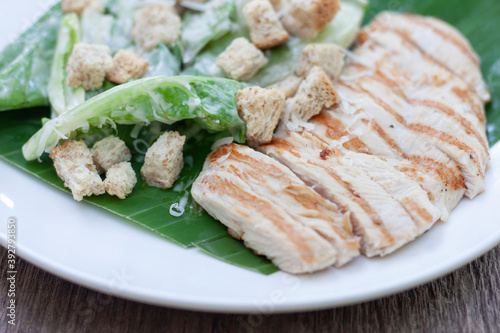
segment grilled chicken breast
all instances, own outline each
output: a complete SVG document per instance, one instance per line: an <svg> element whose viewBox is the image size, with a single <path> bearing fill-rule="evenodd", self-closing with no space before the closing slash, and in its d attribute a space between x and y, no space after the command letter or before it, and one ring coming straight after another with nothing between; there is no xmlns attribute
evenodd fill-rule
<svg viewBox="0 0 500 333"><path fill-rule="evenodd" d="M208 212L228 226L254 250L267 256L284 271L299 273L308 272L332 265L341 266L356 256L359 247L361 253L369 257L387 255L426 232L437 220L445 221L464 195L472 199L483 191L485 186L484 175L489 166L489 153L485 130L484 103L491 99L479 68L479 60L466 39L452 27L438 19L386 12L376 17L372 23L361 31L355 49L348 53L347 63L337 81L333 83L339 99L334 105L312 118L307 125L281 126L271 143L258 147L258 152L244 146L228 145L220 147L207 158L203 172L193 186L192 195ZM261 205L268 207L266 212L257 208Z"/></svg>
<svg viewBox="0 0 500 333"><path fill-rule="evenodd" d="M384 255L393 251L429 229L439 216L439 211L430 201L425 191L410 177L399 171L382 159L362 153L352 152L346 149L329 147L321 140L304 130L300 133L288 132L284 138L277 138L270 144L259 149L286 165L317 191L340 206L346 212L351 212L355 232L362 237L363 253L368 256Z"/></svg>
<svg viewBox="0 0 500 333"><path fill-rule="evenodd" d="M248 147L234 144L222 145L208 156L202 172L193 185L192 194L196 201L212 215L231 229L231 233L241 239L255 251L268 257L283 270L294 273L306 273L333 265L341 266L359 254L359 240L352 233L349 213L342 213L335 204L323 198L309 187L287 168L271 158ZM262 243L262 235L272 243Z"/></svg>
<svg viewBox="0 0 500 333"><path fill-rule="evenodd" d="M431 17L424 17L412 14L402 14L390 12L385 12L378 15L370 25L370 29L376 30L381 29L389 29L398 33L406 38L441 65L465 81L477 94L484 103L490 101L490 94L488 88L483 79L479 66L479 58L472 48L468 40L454 28L439 19Z"/></svg>

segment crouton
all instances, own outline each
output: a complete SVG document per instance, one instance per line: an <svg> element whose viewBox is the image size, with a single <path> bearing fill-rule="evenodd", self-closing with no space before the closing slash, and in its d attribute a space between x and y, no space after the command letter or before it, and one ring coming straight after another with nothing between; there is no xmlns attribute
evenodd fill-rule
<svg viewBox="0 0 500 333"><path fill-rule="evenodd" d="M99 174L105 173L112 166L117 163L123 162L130 161L131 157L130 151L125 144L120 138L113 136L109 136L95 143L91 150L93 161Z"/></svg>
<svg viewBox="0 0 500 333"><path fill-rule="evenodd" d="M113 65L113 61L110 55L110 49L105 45L79 43L74 46L72 53L69 58L66 66L67 76L67 86L76 87L82 85L85 90L95 90L101 87L105 78L106 72L110 70Z"/></svg>
<svg viewBox="0 0 500 333"><path fill-rule="evenodd" d="M95 168L90 151L85 144L83 140L77 141L72 140L51 149L49 156L54 161L54 166L58 175L64 182L64 186L70 189L75 200L81 201L84 196L99 195L104 193L104 188L103 183Z"/></svg>
<svg viewBox="0 0 500 333"><path fill-rule="evenodd" d="M275 11L276 13L277 11L278 16L282 9L286 8L287 3L288 5L289 0L269 0Z"/></svg>
<svg viewBox="0 0 500 333"><path fill-rule="evenodd" d="M143 76L146 72L148 68L149 64L146 60L133 51L120 49L113 58L113 67L106 74L106 79L113 82L120 84L126 83L128 79L135 78L139 78Z"/></svg>
<svg viewBox="0 0 500 333"><path fill-rule="evenodd" d="M280 45L288 41L289 35L283 27L278 18L269 0L254 0L247 3L243 8L243 14L248 24L250 31L250 36L253 44L260 49L265 49Z"/></svg>
<svg viewBox="0 0 500 333"><path fill-rule="evenodd" d="M281 81L267 87L267 89L275 89L284 93L286 98L289 98L293 97L296 93L303 79L294 75L290 75Z"/></svg>
<svg viewBox="0 0 500 333"><path fill-rule="evenodd" d="M180 136L178 132L174 131L170 131L161 135L153 145L148 150L145 156L145 160L141 170L142 178L150 185L169 189L178 177L183 167L183 146L185 142L185 136Z"/></svg>
<svg viewBox="0 0 500 333"><path fill-rule="evenodd" d="M335 44L308 44L303 50L297 69L297 74L304 77L308 74L309 70L315 66L320 66L329 76L331 80L336 80L338 77L344 65L344 58L345 52L341 47Z"/></svg>
<svg viewBox="0 0 500 333"><path fill-rule="evenodd" d="M340 9L340 0L291 0L282 19L282 23L286 30L290 33L297 36L302 39L307 40L314 38L318 32L324 29L333 19Z"/></svg>
<svg viewBox="0 0 500 333"><path fill-rule="evenodd" d="M240 37L233 40L231 44L216 58L216 63L226 74L230 78L241 81L247 81L260 69L266 65L268 61L264 54L244 37Z"/></svg>
<svg viewBox="0 0 500 333"><path fill-rule="evenodd" d="M285 94L275 89L266 89L258 87L247 87L237 93L237 103L238 113L246 125L246 140L250 146L256 146L271 142L274 130L277 125L285 103Z"/></svg>
<svg viewBox="0 0 500 333"><path fill-rule="evenodd" d="M62 0L62 9L64 13L76 13L80 17L85 9L91 9L100 13L104 13L104 6L102 0Z"/></svg>
<svg viewBox="0 0 500 333"><path fill-rule="evenodd" d="M304 121L308 121L310 118L319 113L325 108L332 106L339 98L328 76L321 67L315 66L309 72L305 80L301 83L295 96L290 100L287 103L285 114L285 122L292 120L294 115L299 120Z"/></svg>
<svg viewBox="0 0 500 333"><path fill-rule="evenodd" d="M114 195L121 199L125 199L133 190L137 182L136 174L131 165L130 162L121 162L114 165L108 169L106 173L106 177L104 181L104 187L107 193L111 195Z"/></svg>
<svg viewBox="0 0 500 333"><path fill-rule="evenodd" d="M162 5L150 5L150 6L137 10L135 17L135 22L132 31L132 37L139 48L146 52L152 50L161 42L167 45L178 40L181 32L181 20L174 8Z"/></svg>

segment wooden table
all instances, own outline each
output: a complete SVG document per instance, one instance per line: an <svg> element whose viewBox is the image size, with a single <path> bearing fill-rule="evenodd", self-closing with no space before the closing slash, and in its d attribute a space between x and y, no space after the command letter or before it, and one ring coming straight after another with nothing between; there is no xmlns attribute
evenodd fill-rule
<svg viewBox="0 0 500 333"><path fill-rule="evenodd" d="M1 287L0 306L0 332L205 332L372 332L376 331L391 332L500 332L500 245L482 257L445 277L412 290L378 300L356 305L320 311L290 314L263 315L215 314L165 308L124 300L96 292L61 279L18 258L16 328L6 323L7 299L7 264L7 251L0 246Z"/></svg>

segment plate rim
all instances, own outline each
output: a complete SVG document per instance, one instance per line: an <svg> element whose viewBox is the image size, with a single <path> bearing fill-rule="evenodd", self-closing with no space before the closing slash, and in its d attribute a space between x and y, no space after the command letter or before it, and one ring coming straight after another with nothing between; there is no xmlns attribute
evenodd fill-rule
<svg viewBox="0 0 500 333"><path fill-rule="evenodd" d="M194 299L190 296L183 296L169 291L156 295L146 289L130 286L122 290L118 293L109 291L103 278L82 272L63 263L58 263L45 256L41 256L22 244L17 244L18 256L33 265L65 280L98 292L124 299L158 306L189 310L217 313L249 314L257 312L255 305L245 299L227 298L219 298L214 302L213 298L201 296ZM293 300L278 304L273 308L272 313L288 313L328 309L362 303L399 293L417 287L446 275L473 261L500 244L500 228L482 242L471 248L452 257L442 264L433 266L423 270L418 274L406 277L389 286L384 286L368 292L351 294L336 300L329 299L325 297L316 297L310 300ZM500 141L490 148L490 156L500 155ZM0 244L6 249L7 241L6 234L0 233ZM3 163L21 172L22 170L2 160ZM281 271L273 274L286 274ZM500 165L494 168L500 169ZM183 249L187 251L194 249Z"/></svg>

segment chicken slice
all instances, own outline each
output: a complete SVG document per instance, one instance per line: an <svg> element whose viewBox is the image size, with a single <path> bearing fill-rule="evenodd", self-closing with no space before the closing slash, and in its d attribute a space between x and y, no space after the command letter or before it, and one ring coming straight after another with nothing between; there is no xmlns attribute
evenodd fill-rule
<svg viewBox="0 0 500 333"><path fill-rule="evenodd" d="M472 48L470 44L455 28L436 18L430 17L426 17L410 14L402 14L391 12L385 12L380 14L376 17L371 25L379 29L388 28L399 32L443 66L444 66L467 82L471 88L475 90L483 102L488 102L491 97L486 84L483 79L479 66L479 58Z"/></svg>
<svg viewBox="0 0 500 333"><path fill-rule="evenodd" d="M389 134L395 130L389 125L381 125L369 115L360 111L361 107L354 99L350 103L343 99L343 103L333 110L325 111L313 119L314 127L313 131L315 135L321 138L331 147L342 147L356 152L370 154L382 157L395 168L405 173L418 182L436 208L440 211L440 219L446 222L450 213L460 201L465 191L465 184L458 165L437 149L424 150L404 151L398 143L398 137L393 137Z"/></svg>
<svg viewBox="0 0 500 333"><path fill-rule="evenodd" d="M274 203L286 209L287 213L304 225L312 228L334 245L338 253L338 259L335 265L340 266L346 263L359 254L359 242L357 238L353 237L348 216L341 213L336 205L323 198L311 189L287 168L269 157L246 146L233 144L229 144L220 147L208 157L205 163L205 169L226 171L242 179L257 193L264 196Z"/></svg>
<svg viewBox="0 0 500 333"><path fill-rule="evenodd" d="M365 77L349 82L340 81L337 88L340 95L352 100L363 100L363 112L367 113L383 128L388 129L386 133L403 148L403 152L410 154L416 151L421 151L420 156L433 156L432 151L441 151L460 166L467 188L465 195L472 198L485 190L484 173L488 164L488 153L481 150L479 143L474 146L470 135L456 136L456 132L460 134L458 126L451 126L451 122L445 122L446 115L432 115L432 119L425 119L426 108L417 108L407 104L387 87L377 81ZM415 122L411 122L411 113L415 114ZM463 141L469 141L469 145ZM409 149L404 149L405 145Z"/></svg>
<svg viewBox="0 0 500 333"><path fill-rule="evenodd" d="M269 202L278 209L282 209L292 222L310 230L329 243L334 261L328 263L340 267L359 254L359 241L352 233L350 219L350 215L341 213L336 205L326 200L311 189L288 169L271 158L248 147L232 144L219 146L206 160L203 171L199 178L203 178L206 173L216 172L230 179L236 178L247 186L250 193ZM207 192L217 192L225 189L204 188L203 184L197 181L193 186L192 193L194 198L213 216L220 214L219 210L231 210L244 204L244 199L236 198L242 202L232 205L226 205L225 201L222 206L214 207L211 201L205 200ZM232 233L248 242L246 228L250 228L249 224L256 224L258 216L251 215L246 219L231 222L221 218L222 222L232 229ZM273 244L263 244L257 248L250 246L254 250L280 262L279 258L272 254ZM233 216L233 220L239 219L237 216ZM231 225L236 223L237 229Z"/></svg>
<svg viewBox="0 0 500 333"><path fill-rule="evenodd" d="M407 40L403 35L391 30L377 30L369 27L365 29L366 43L357 48L354 57L351 61L351 67L357 68L364 67L365 72L389 87L396 88L396 92L410 103L421 100L430 100L442 101L451 106L457 115L482 131L482 139L487 140L484 132L485 122L483 102L474 90L470 88L464 80L435 61L427 54Z"/></svg>
<svg viewBox="0 0 500 333"><path fill-rule="evenodd" d="M420 234L428 230L439 217L439 210L433 205L426 192L420 186L417 181L413 179L393 166L384 159L368 154L352 152L341 147L335 148L330 148L323 140L319 139L314 135L306 131L302 131L302 133L290 133L287 138L293 142L298 146L307 151L308 155L315 157L320 164L326 167L335 167L340 163L353 169L358 168L369 176L371 180L375 182L383 188L394 200L398 201L414 221Z"/></svg>
<svg viewBox="0 0 500 333"><path fill-rule="evenodd" d="M368 256L388 254L412 240L418 235L419 231L412 218L400 202L388 193L389 184L385 183L386 188L380 183L370 177L367 172L350 161L346 162L343 158L338 156L339 151L322 150L308 137L303 137L296 133L290 132L282 138L277 138L270 144L261 147L262 151L286 165L319 193L336 203L346 211L350 211L353 216L354 231L362 238L363 252ZM381 182L380 176L375 176L376 172L372 172L372 176ZM437 213L434 213L433 219L437 219ZM429 202L427 206L433 208ZM400 173L394 169L394 173ZM357 204L352 204L353 200ZM344 190L340 190L343 186Z"/></svg>

